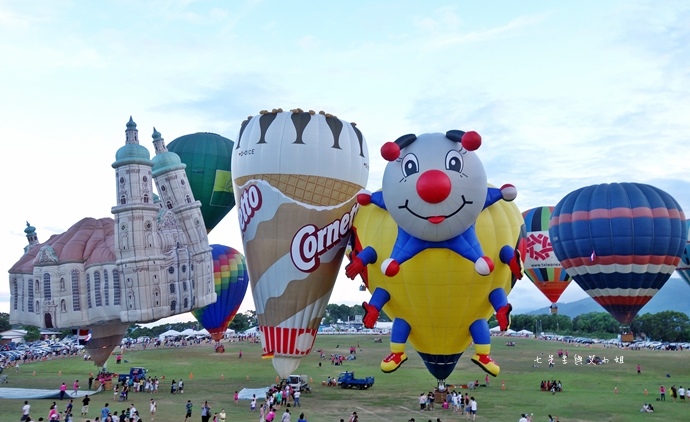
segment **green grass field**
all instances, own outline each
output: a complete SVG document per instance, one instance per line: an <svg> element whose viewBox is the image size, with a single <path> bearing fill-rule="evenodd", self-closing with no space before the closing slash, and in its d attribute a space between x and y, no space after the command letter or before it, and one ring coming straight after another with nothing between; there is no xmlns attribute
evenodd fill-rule
<svg viewBox="0 0 690 422"><path fill-rule="evenodd" d="M490 386L469 391L478 401L477 421L517 421L522 413L534 413L534 421L546 421L548 413L559 417L560 421L675 421L690 420L690 403L674 403L667 392L667 402L655 402L660 385L690 386L690 352L605 349L601 346L585 347L530 339L493 337L492 357L502 366L501 375L490 379ZM352 411L357 411L361 421L387 421L406 422L413 417L418 421L461 421L467 418L448 410L419 412L417 399L421 393L431 391L436 383L416 353L408 347L409 360L396 372L386 375L379 370L379 362L388 352L387 337L383 343L374 343L372 336L345 335L331 336L320 335L313 349L323 349L327 356L336 353L347 355L349 346L361 344L355 361L348 361L342 366L332 366L328 360L321 360L316 352L303 359L298 372L313 378L313 393L302 395L302 408L290 409L295 422L300 412L304 412L310 422L336 422L343 418L347 420ZM235 389L264 387L274 383L276 375L270 361L260 359L260 344L226 343L226 354L215 354L211 345L169 349L126 351L126 363L116 366L114 355L107 364L112 372L127 371L130 366L144 366L154 375L163 376L160 393L154 396L158 403L157 421L183 421L185 400L191 399L194 404L193 421L200 421L199 407L207 399L214 413L224 407L230 421L258 421L258 413L252 413L246 400L235 406L232 399ZM85 387L88 373L96 370L92 363L74 357L23 365L19 374L13 369L5 370L10 382L0 387L57 388L64 381L69 387L76 378ZM333 377L343 370L354 370L356 376L375 375L376 383L370 390L348 390L320 385L329 376ZM461 359L447 384L460 385L477 378L483 383L484 373L470 361L471 348ZM1 399L0 404L0 422L19 420L23 400ZM148 409L149 394L131 392L129 401L134 403L145 420L149 420ZM113 404L112 391L93 396L90 415L91 421L106 401ZM540 381L546 379L562 380L565 392L554 394L540 391ZM51 400L32 400L32 417L47 416ZM575 355L581 356L584 363L591 354L609 360L605 365L575 364ZM171 395L169 391L171 379L185 379L184 395ZM642 415L639 411L644 402L654 402L655 413ZM555 354L560 347L569 351L569 359L565 365ZM554 367L548 368L548 355L555 355ZM121 411L126 403L116 403L111 409ZM516 347L505 346L507 340L516 340ZM642 374L635 373L638 363L642 368ZM237 358L240 348L245 356ZM78 416L74 421L86 421ZM66 403L59 403L61 411ZM80 401L74 407L80 409ZM534 362L539 356L541 363Z"/></svg>

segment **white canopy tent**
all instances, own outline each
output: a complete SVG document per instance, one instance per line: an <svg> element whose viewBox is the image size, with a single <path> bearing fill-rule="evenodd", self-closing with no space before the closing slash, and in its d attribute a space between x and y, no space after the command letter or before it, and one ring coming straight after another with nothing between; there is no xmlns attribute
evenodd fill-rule
<svg viewBox="0 0 690 422"><path fill-rule="evenodd" d="M519 335L531 336L534 333L528 330L524 329L519 331L516 333Z"/></svg>
<svg viewBox="0 0 690 422"><path fill-rule="evenodd" d="M497 326L490 329L490 332L495 334L500 333L502 332L498 326ZM507 335L516 334L516 331L513 330L509 328L503 333Z"/></svg>
<svg viewBox="0 0 690 422"><path fill-rule="evenodd" d="M164 341L166 337L175 337L181 335L181 333L175 330L169 330L159 335L159 340Z"/></svg>

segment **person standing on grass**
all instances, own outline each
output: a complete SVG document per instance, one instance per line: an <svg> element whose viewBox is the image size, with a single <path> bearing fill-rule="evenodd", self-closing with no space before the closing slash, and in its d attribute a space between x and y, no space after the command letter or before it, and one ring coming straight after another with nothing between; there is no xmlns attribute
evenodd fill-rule
<svg viewBox="0 0 690 422"><path fill-rule="evenodd" d="M138 414L137 410L134 405L134 403L131 403L131 407L129 409L129 421L132 422L136 419L135 418Z"/></svg>
<svg viewBox="0 0 690 422"><path fill-rule="evenodd" d="M293 407L301 407L300 400L301 392L298 390L296 390L293 394L294 404L293 402Z"/></svg>
<svg viewBox="0 0 690 422"><path fill-rule="evenodd" d="M89 404L91 400L88 395L85 395L85 396L82 400L81 416L87 416L87 415L89 408Z"/></svg>
<svg viewBox="0 0 690 422"><path fill-rule="evenodd" d="M474 397L470 397L470 414L469 416L472 421L476 420L477 404L477 403Z"/></svg>
<svg viewBox="0 0 690 422"><path fill-rule="evenodd" d="M678 395L681 402L685 402L686 391L681 385L678 390Z"/></svg>
<svg viewBox="0 0 690 422"><path fill-rule="evenodd" d="M105 419L108 415L110 412L109 403L105 403L105 405L101 410L101 420L105 420Z"/></svg>
<svg viewBox="0 0 690 422"><path fill-rule="evenodd" d="M662 385L661 385L659 390L660 392L660 401L665 401L665 394L666 390L664 386Z"/></svg>
<svg viewBox="0 0 690 422"><path fill-rule="evenodd" d="M80 381L76 380L75 381L73 384L73 391L72 395L76 397L79 389L79 382Z"/></svg>
<svg viewBox="0 0 690 422"><path fill-rule="evenodd" d="M190 417L191 419L192 415L192 411L193 405L191 401L192 400L188 400L185 407L186 411L184 422L187 422Z"/></svg>
<svg viewBox="0 0 690 422"><path fill-rule="evenodd" d="M226 422L227 417L226 413L224 409L221 409L221 411L218 415L219 419L219 422Z"/></svg>
<svg viewBox="0 0 690 422"><path fill-rule="evenodd" d="M265 403L261 405L259 411L259 422L265 422L266 405Z"/></svg>
<svg viewBox="0 0 690 422"><path fill-rule="evenodd" d="M67 388L65 383L63 382L60 387L59 394L59 399L62 400L63 400L66 394L66 390Z"/></svg>
<svg viewBox="0 0 690 422"><path fill-rule="evenodd" d="M671 396L674 403L676 402L677 396L677 390L674 384L670 388L671 392Z"/></svg>
<svg viewBox="0 0 690 422"><path fill-rule="evenodd" d="M201 418L202 422L209 422L211 415L211 409L206 400L204 404L201 409Z"/></svg>
<svg viewBox="0 0 690 422"><path fill-rule="evenodd" d="M20 421L25 421L29 420L30 406L28 401L26 399L22 408L22 415Z"/></svg>
<svg viewBox="0 0 690 422"><path fill-rule="evenodd" d="M281 418L281 422L290 422L291 418L291 415L289 409L290 408L286 408Z"/></svg>
<svg viewBox="0 0 690 422"><path fill-rule="evenodd" d="M275 409L271 407L266 415L265 420L267 422L273 422L273 421L275 417Z"/></svg>
<svg viewBox="0 0 690 422"><path fill-rule="evenodd" d="M156 402L152 399L150 399L150 408L151 420L153 421L155 417L156 409L157 411L157 406Z"/></svg>

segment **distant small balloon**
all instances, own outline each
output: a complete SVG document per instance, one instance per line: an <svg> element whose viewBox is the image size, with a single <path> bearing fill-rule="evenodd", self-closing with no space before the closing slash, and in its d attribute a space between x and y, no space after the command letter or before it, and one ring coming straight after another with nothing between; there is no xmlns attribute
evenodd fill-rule
<svg viewBox="0 0 690 422"><path fill-rule="evenodd" d="M554 304L557 302L570 283L571 278L558 260L553 250L549 233L549 223L554 207L540 206L523 212L527 234L526 241L526 252L524 261L525 273L539 290Z"/></svg>

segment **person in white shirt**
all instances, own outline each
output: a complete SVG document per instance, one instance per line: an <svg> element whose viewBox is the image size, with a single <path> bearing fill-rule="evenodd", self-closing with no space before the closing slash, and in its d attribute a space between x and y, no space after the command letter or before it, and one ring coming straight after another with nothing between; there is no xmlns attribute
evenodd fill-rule
<svg viewBox="0 0 690 422"><path fill-rule="evenodd" d="M477 403L474 397L470 397L470 420L472 420L472 421L476 420L477 404Z"/></svg>
<svg viewBox="0 0 690 422"><path fill-rule="evenodd" d="M291 416L289 410L290 409L286 409L281 418L281 422L290 422Z"/></svg>
<svg viewBox="0 0 690 422"><path fill-rule="evenodd" d="M157 406L156 402L152 399L150 401L150 408L151 420L154 420L156 411L157 410Z"/></svg>
<svg viewBox="0 0 690 422"><path fill-rule="evenodd" d="M24 404L24 406L22 408L22 414L21 421L25 421L29 419L30 407L31 407L28 402L29 401L25 401Z"/></svg>
<svg viewBox="0 0 690 422"><path fill-rule="evenodd" d="M678 395L681 401L685 401L686 391L681 385L678 390Z"/></svg>

